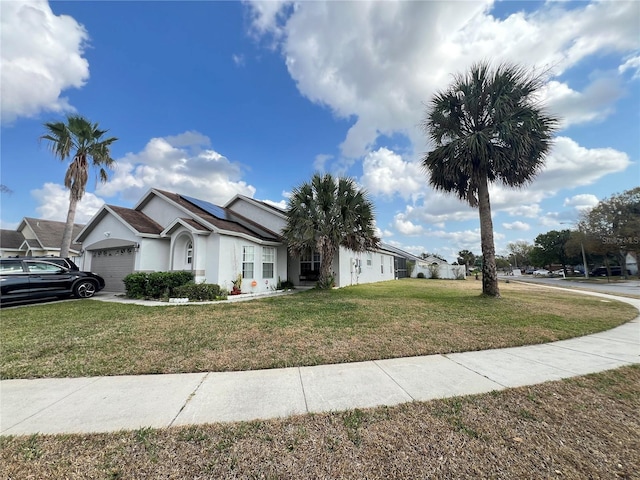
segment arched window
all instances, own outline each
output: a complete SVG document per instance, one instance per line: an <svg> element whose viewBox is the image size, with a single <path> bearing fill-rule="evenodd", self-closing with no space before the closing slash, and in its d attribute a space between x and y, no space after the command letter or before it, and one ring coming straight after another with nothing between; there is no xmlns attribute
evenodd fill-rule
<svg viewBox="0 0 640 480"><path fill-rule="evenodd" d="M193 242L189 241L186 246L186 263L190 265L192 264L193 260Z"/></svg>

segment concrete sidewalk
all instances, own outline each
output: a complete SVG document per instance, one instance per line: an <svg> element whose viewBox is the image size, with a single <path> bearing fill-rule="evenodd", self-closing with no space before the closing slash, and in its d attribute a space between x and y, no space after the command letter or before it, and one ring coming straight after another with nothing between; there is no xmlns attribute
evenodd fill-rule
<svg viewBox="0 0 640 480"><path fill-rule="evenodd" d="M0 434L7 435L105 432L129 429L275 418L308 413L362 408L480 393L533 384L601 371L640 362L640 316L633 321L605 332L547 344L503 349L331 365L254 371L23 380L0 381ZM582 293L627 302L640 309L640 300L595 293Z"/></svg>

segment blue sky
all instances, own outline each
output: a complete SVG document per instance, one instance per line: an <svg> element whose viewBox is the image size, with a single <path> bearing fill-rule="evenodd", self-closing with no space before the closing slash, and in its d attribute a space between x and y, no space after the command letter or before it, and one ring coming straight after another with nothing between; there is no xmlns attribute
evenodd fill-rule
<svg viewBox="0 0 640 480"><path fill-rule="evenodd" d="M543 172L526 188L511 191L495 185L491 190L497 253L506 253L506 244L517 239L532 242L539 233L564 228L597 201L640 184L640 2L472 2L123 2L1 2L1 182L14 192L1 194L1 228L15 228L24 216L64 220L69 198L62 185L66 167L38 141L44 122L61 120L70 112L81 113L119 138L111 152L118 165L105 185L90 180L85 198L79 205L76 222L87 222L103 203L132 207L147 189L156 187L222 204L238 193L285 206L289 191L318 171L351 176L371 194L382 240L414 253L437 253L452 261L461 248L481 253L478 213L448 195L432 191L419 160L431 148L419 127L425 106L435 91L446 88L454 75L480 60L511 61L551 72L542 96L548 108L564 120Z"/></svg>

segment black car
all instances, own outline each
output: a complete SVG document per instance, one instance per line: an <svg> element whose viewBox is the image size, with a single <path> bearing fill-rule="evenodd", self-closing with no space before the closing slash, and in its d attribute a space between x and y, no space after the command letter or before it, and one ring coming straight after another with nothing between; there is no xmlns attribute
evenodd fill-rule
<svg viewBox="0 0 640 480"><path fill-rule="evenodd" d="M25 257L21 258L30 260L31 259L44 260L49 262L54 263L70 270L79 271L79 267L69 258L58 257L50 256L36 256L34 257Z"/></svg>
<svg viewBox="0 0 640 480"><path fill-rule="evenodd" d="M600 267L596 268L589 274L594 277L599 276L607 276L607 269L604 265ZM610 266L611 276L622 276L622 268L619 266ZM627 274L630 275L630 270L627 270Z"/></svg>
<svg viewBox="0 0 640 480"><path fill-rule="evenodd" d="M0 259L0 302L48 297L58 297L74 295L79 298L90 298L97 292L104 288L105 284L103 277L93 273L69 269L52 262L50 258L10 258Z"/></svg>

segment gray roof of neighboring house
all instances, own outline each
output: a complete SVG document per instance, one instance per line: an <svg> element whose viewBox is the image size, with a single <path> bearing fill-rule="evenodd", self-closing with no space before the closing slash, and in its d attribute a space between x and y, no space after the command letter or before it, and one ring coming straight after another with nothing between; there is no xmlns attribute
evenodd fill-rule
<svg viewBox="0 0 640 480"><path fill-rule="evenodd" d="M15 230L1 229L0 232L0 247L4 249L17 249L21 246L25 239L21 232Z"/></svg>
<svg viewBox="0 0 640 480"><path fill-rule="evenodd" d="M139 211L133 209L111 205L106 206L112 210L139 233L154 234L159 235L164 229L163 227L145 214Z"/></svg>
<svg viewBox="0 0 640 480"><path fill-rule="evenodd" d="M38 242L43 249L59 249L61 246L62 238L65 226L65 222L46 220L28 217L24 217L23 221L29 226L35 235ZM80 224L74 224L72 239L77 236L84 226ZM81 244L72 244L70 249L78 251L81 250Z"/></svg>
<svg viewBox="0 0 640 480"><path fill-rule="evenodd" d="M381 242L380 247L382 249L390 252L397 256L403 257L409 260L415 261L419 261L423 260L423 259L410 253L404 251L398 248L393 246L386 243Z"/></svg>

